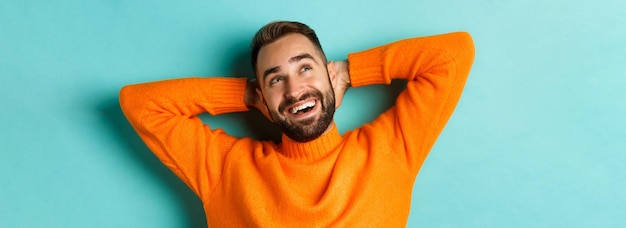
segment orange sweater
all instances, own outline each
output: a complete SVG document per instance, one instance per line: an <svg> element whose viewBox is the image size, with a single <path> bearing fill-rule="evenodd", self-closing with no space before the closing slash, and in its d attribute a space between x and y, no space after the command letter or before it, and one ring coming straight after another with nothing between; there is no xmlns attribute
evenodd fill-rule
<svg viewBox="0 0 626 228"><path fill-rule="evenodd" d="M395 105L370 123L341 136L336 128L317 139L306 143L293 142L284 136L280 144L230 136L220 129L212 129L195 116L205 111L214 115L248 110L243 101L246 78L184 78L126 86L122 89L120 98L123 111L140 136L161 161L182 179L202 199L209 227L327 227L404 227L408 218L413 184L420 167L458 102L473 61L474 49L471 37L465 32L402 40L348 56L352 86L389 83L393 79L408 79L407 88L398 97Z"/></svg>

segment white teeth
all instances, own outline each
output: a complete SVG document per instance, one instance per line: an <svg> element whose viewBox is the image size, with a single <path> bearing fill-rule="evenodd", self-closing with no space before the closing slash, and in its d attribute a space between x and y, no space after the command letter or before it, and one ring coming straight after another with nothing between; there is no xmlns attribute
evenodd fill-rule
<svg viewBox="0 0 626 228"><path fill-rule="evenodd" d="M298 106L291 109L291 113L294 114L301 110L302 110L306 108L313 107L315 105L315 101L310 101L308 102L307 102L303 104Z"/></svg>

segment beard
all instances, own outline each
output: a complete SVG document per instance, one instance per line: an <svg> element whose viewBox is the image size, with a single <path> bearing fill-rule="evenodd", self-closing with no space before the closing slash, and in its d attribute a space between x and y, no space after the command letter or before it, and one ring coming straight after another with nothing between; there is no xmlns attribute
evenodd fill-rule
<svg viewBox="0 0 626 228"><path fill-rule="evenodd" d="M311 91L304 94L298 98L291 98L287 99L281 103L278 109L278 112L274 111L270 111L270 115L281 130L281 131L291 139L300 142L307 142L315 139L322 135L328 128L332 121L335 110L335 100L333 88L331 87L323 95L321 91L317 90ZM295 123L283 115L285 108L290 106L298 102L311 98L316 98L319 102L321 106L321 114L317 116Z"/></svg>

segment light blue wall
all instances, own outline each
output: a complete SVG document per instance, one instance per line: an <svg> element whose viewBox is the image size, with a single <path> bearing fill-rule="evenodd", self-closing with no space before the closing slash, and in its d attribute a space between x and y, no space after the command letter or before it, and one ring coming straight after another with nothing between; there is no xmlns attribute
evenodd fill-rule
<svg viewBox="0 0 626 228"><path fill-rule="evenodd" d="M486 0L394 1L353 0L349 1L141 1L121 0L77 1L47 1L5 0L0 2L0 179L0 227L202 227L206 224L201 204L189 189L155 159L132 130L122 115L117 102L118 91L125 84L192 75L249 75L247 45L252 35L263 24L276 19L301 20L316 29L330 59L344 59L346 54L402 38L463 30L473 33L477 50L476 60L464 94L456 111L425 164L415 184L409 227L626 227L626 3L617 0L547 1L490 1ZM350 90L336 118L342 132L372 119L393 99L394 87L376 86ZM246 125L260 118L254 113L207 118L208 122L233 134L257 136L258 127L250 128Z"/></svg>

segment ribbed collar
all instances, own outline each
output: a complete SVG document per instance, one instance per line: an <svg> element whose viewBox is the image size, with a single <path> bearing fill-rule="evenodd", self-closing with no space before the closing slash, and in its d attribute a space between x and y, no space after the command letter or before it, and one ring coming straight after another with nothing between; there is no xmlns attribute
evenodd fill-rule
<svg viewBox="0 0 626 228"><path fill-rule="evenodd" d="M284 134L282 136L282 145L281 143L282 152L285 156L291 159L302 161L312 161L320 159L327 155L340 143L342 138L338 131L336 125L332 122L332 127L329 132L327 132L316 139L305 143L294 141L290 139Z"/></svg>

